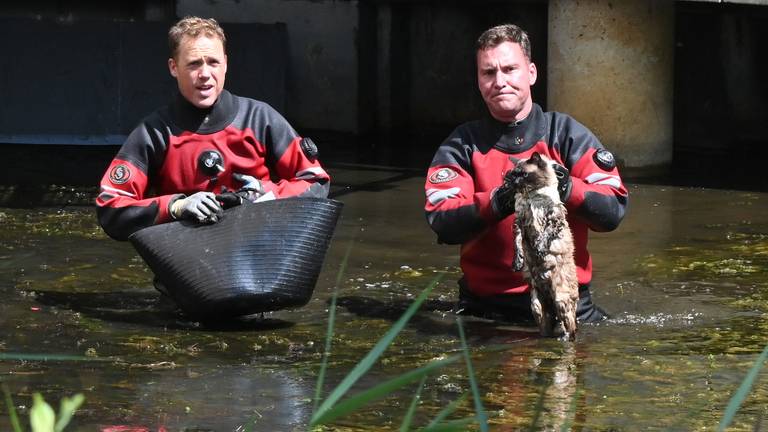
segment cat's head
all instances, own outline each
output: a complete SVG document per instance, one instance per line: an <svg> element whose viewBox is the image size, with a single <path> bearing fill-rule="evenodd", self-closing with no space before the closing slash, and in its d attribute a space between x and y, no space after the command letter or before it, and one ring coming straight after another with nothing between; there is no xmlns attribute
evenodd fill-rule
<svg viewBox="0 0 768 432"><path fill-rule="evenodd" d="M514 169L510 173L505 180L510 182L513 189L519 192L528 192L547 187L557 187L558 181L556 173L553 167L555 162L545 156L535 152L528 158L519 161Z"/></svg>

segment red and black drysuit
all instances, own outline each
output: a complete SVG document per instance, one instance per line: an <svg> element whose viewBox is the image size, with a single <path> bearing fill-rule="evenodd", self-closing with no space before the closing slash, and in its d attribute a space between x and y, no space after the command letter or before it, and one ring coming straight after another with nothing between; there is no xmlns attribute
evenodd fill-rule
<svg viewBox="0 0 768 432"><path fill-rule="evenodd" d="M271 193L276 198L295 196L327 197L329 188L329 176L316 159L316 149L310 140L302 139L283 117L266 103L233 95L225 90L211 108L201 109L194 106L180 95L170 104L150 114L130 134L105 173L100 184L100 193L96 200L99 223L108 235L119 240L125 240L130 234L144 227L171 221L170 207L175 199L201 191L218 193L237 190L245 185L233 178L234 173L252 176L261 181L265 194ZM223 170L212 173L200 164L201 154L214 151L222 158Z"/></svg>
<svg viewBox="0 0 768 432"><path fill-rule="evenodd" d="M429 169L425 185L426 197L425 211L428 221L441 243L461 244L460 264L464 275L460 283L462 296L499 303L503 299L522 299L520 311L531 310L527 302L529 288L521 272L512 271L514 252L513 215L502 219L493 208L491 197L494 190L501 185L504 174L515 166L515 161L527 158L534 152L545 155L569 169L572 179L572 192L565 203L575 244L575 259L581 292L587 297L592 276L592 260L587 249L588 231L612 231L623 220L628 200L628 192L621 179L613 157L587 128L568 115L544 111L535 103L527 119L511 124L499 122L489 116L460 126L444 141L436 153ZM594 307L588 298L580 301L588 306Z"/></svg>

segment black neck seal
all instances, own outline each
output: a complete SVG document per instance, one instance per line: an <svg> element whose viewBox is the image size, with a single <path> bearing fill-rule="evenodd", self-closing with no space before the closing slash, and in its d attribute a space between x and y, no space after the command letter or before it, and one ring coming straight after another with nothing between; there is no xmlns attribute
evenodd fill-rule
<svg viewBox="0 0 768 432"><path fill-rule="evenodd" d="M489 115L482 119L483 129L487 142L492 143L495 148L507 153L518 153L529 149L546 136L546 125L543 119L544 114L540 106L534 103L530 112L526 118L522 120L510 123L499 121Z"/></svg>
<svg viewBox="0 0 768 432"><path fill-rule="evenodd" d="M214 104L208 108L200 108L196 107L192 104L179 93L170 105L170 112L173 120L181 129L202 134L210 134L220 131L233 122L237 113L238 105L237 98L226 90L223 90Z"/></svg>

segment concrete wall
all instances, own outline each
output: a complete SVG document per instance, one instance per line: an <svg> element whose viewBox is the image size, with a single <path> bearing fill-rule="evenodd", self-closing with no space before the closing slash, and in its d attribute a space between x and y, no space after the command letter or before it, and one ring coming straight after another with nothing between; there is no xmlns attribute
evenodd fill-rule
<svg viewBox="0 0 768 432"><path fill-rule="evenodd" d="M457 125L484 115L486 109L477 89L474 42L480 33L491 26L512 21L527 29L534 40L534 57L540 65L546 66L546 2L483 2L476 4L465 2L444 2L414 1L407 2L378 3L376 10L378 31L377 50L379 54L377 61L379 90L378 94L379 128L395 128L400 135L406 129L441 131L446 134ZM537 102L546 105L545 84L535 88Z"/></svg>
<svg viewBox="0 0 768 432"><path fill-rule="evenodd" d="M485 114L486 108L477 88L475 43L478 36L489 27L504 23L516 23L528 31L532 40L534 60L543 68L547 66L546 49L546 7L544 3L519 2L483 2L475 4L462 2L426 3L411 8L411 45L412 103L411 116L413 124L426 125L457 125ZM533 88L534 100L546 106L546 77Z"/></svg>
<svg viewBox="0 0 768 432"><path fill-rule="evenodd" d="M104 19L61 21L52 19L0 18L0 50L9 60L0 73L0 94L4 100L0 107L0 143L86 145L120 144L141 119L157 108L168 103L176 92L177 84L168 71L167 32L171 22L122 21L112 22ZM287 32L282 24L231 24L229 31L234 40L228 47L233 58L230 64L233 70L227 77L227 86L235 92L250 94L273 105L280 110L284 109ZM274 59L267 67L248 60L252 53ZM243 41L249 34L255 41L246 45Z"/></svg>
<svg viewBox="0 0 768 432"><path fill-rule="evenodd" d="M369 154L372 147L401 158L388 163L420 164L413 152L430 153L453 127L486 112L475 83L473 41L484 28L504 22L518 23L528 30L533 42L533 58L541 73L533 91L534 99L547 109L568 112L585 124L630 167L685 163L697 154L740 154L751 161L765 160L768 117L768 61L761 50L768 42L768 7L716 2L675 2L667 0L442 0L142 0L126 3L38 1L9 0L0 9L0 19L8 20L4 44L11 60L0 74L0 90L5 102L0 109L0 142L26 144L119 144L138 118L166 100L174 85L166 71L164 39L167 26L179 16L190 14L218 17L230 35L230 90L272 102L297 128L329 131L328 138L357 144L358 154ZM259 34L258 27L274 27L278 36ZM86 63L92 66L78 74L77 66ZM56 68L42 65L52 58Z"/></svg>
<svg viewBox="0 0 768 432"><path fill-rule="evenodd" d="M358 16L357 2L348 1L272 0L222 0L214 2L206 0L177 0L177 16L194 15L213 17L220 21L226 32L226 23L286 23L288 35L289 65L287 81L288 95L284 114L291 123L306 128L356 132L358 123L357 110L358 77L356 72L358 67L356 39Z"/></svg>
<svg viewBox="0 0 768 432"><path fill-rule="evenodd" d="M387 2L285 0L224 0L213 2L206 0L178 0L176 13L179 17L189 14L214 17L222 22L225 29L227 22L286 23L289 42L288 96L285 115L300 127L356 133L394 129L400 132L414 124L421 129L451 127L482 114L484 107L477 91L474 67L474 39L487 27L503 22L518 22L537 36L539 61L546 65L546 2L482 2L482 8L470 2L399 1ZM538 101L545 103L545 87L539 85Z"/></svg>
<svg viewBox="0 0 768 432"><path fill-rule="evenodd" d="M659 0L551 0L549 7L549 76L548 95L550 109L569 113L587 126L629 167L663 165L671 163L673 146L673 96L674 2Z"/></svg>

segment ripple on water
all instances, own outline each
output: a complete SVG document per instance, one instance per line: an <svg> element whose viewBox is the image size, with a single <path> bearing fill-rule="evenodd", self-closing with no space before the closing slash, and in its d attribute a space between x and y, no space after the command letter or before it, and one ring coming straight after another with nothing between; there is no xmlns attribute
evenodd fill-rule
<svg viewBox="0 0 768 432"><path fill-rule="evenodd" d="M695 324L703 317L702 313L692 311L688 313L671 314L659 313L647 315L628 314L610 319L612 323L623 325L645 325L659 328L671 326L677 327L684 326L691 326Z"/></svg>

